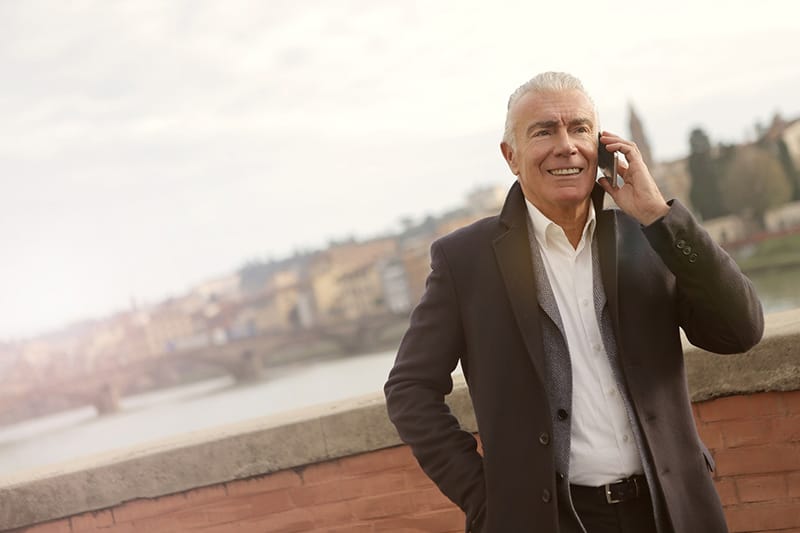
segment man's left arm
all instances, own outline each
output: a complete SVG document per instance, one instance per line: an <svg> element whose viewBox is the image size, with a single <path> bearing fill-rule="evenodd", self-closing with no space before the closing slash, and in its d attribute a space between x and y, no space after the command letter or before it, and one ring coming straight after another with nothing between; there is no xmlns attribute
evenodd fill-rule
<svg viewBox="0 0 800 533"><path fill-rule="evenodd" d="M620 174L624 180L624 186L615 189L606 178L598 182L623 211L637 220L642 225L645 236L676 279L679 302L680 324L692 344L716 353L736 353L748 350L762 338L764 324L762 307L752 284L742 273L734 261L710 236L685 207L678 201L665 202L635 143L604 131L600 139L608 151L621 151L628 163L621 165Z"/></svg>
<svg viewBox="0 0 800 533"><path fill-rule="evenodd" d="M750 280L742 274L738 266L679 201L672 200L667 214L643 229L645 236L670 271L675 275L679 300L678 305L681 326L692 344L715 353L738 353L746 351L756 344L762 337L764 325L761 303Z"/></svg>

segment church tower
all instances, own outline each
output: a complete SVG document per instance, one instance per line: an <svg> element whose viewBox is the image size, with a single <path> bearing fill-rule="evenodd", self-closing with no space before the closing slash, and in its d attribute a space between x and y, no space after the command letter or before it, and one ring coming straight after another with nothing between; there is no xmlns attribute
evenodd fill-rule
<svg viewBox="0 0 800 533"><path fill-rule="evenodd" d="M635 142L643 158L644 162L648 168L653 168L653 160L650 145L644 130L642 123L635 110L632 103L629 102L629 121L630 137L633 142Z"/></svg>

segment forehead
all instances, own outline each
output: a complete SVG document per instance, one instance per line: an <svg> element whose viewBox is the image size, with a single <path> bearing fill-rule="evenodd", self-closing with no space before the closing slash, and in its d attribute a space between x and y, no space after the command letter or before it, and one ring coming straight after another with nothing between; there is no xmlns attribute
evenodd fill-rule
<svg viewBox="0 0 800 533"><path fill-rule="evenodd" d="M528 123L542 121L553 121L565 123L578 119L589 119L593 124L596 120L595 108L585 94L577 90L569 90L567 91L530 92L522 96L514 105L512 112L517 127L524 126Z"/></svg>

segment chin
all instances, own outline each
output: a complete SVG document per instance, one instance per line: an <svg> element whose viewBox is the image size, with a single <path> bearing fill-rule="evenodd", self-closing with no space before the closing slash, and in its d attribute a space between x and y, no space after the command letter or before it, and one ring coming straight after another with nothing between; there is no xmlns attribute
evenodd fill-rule
<svg viewBox="0 0 800 533"><path fill-rule="evenodd" d="M573 189L560 191L560 194L556 195L556 201L566 203L580 203L586 200L590 197L591 189L586 189L582 187Z"/></svg>

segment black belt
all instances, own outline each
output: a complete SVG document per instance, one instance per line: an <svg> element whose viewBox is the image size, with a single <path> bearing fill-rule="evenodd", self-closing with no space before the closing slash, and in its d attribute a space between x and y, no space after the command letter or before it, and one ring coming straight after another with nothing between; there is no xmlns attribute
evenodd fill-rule
<svg viewBox="0 0 800 533"><path fill-rule="evenodd" d="M606 503L611 504L616 504L635 499L645 495L649 494L646 478L642 475L635 475L625 479L598 487L593 487L577 485L569 485L574 498L580 497L587 498L597 501L602 500Z"/></svg>

